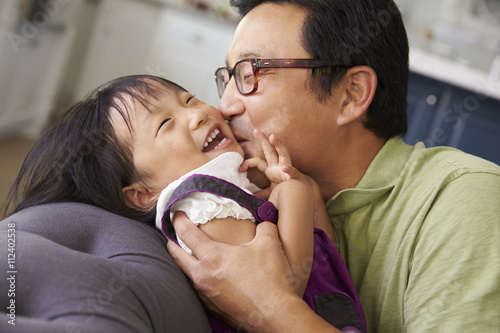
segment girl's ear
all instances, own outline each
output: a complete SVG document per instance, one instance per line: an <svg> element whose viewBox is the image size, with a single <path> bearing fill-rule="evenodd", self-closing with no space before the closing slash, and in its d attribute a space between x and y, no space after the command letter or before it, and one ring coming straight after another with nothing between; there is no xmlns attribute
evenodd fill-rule
<svg viewBox="0 0 500 333"><path fill-rule="evenodd" d="M125 202L129 207L137 209L146 212L151 211L155 207L158 197L156 193L151 191L145 186L139 183L135 183L126 187L122 188L122 192L124 197Z"/></svg>
<svg viewBox="0 0 500 333"><path fill-rule="evenodd" d="M346 96L339 116L337 121L339 126L345 125L362 118L369 108L375 94L377 86L377 78L376 74L372 68L367 66L357 66L348 70L346 74L345 89Z"/></svg>

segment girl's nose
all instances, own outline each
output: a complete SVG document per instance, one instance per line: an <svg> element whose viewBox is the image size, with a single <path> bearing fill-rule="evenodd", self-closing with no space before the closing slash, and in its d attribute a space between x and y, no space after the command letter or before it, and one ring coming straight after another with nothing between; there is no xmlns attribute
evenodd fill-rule
<svg viewBox="0 0 500 333"><path fill-rule="evenodd" d="M206 122L208 118L208 114L205 110L201 109L193 109L189 111L190 113L190 120L189 124L192 131L196 129L201 125Z"/></svg>

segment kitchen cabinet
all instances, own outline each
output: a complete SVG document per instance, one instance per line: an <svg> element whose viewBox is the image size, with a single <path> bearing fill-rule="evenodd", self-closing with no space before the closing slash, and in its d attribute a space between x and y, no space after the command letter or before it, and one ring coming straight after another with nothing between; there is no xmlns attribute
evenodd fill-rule
<svg viewBox="0 0 500 333"><path fill-rule="evenodd" d="M207 13L173 8L168 8L161 13L157 30L153 40L153 44L148 60L148 70L175 82L181 85L205 103L217 106L219 101L214 76L216 69L221 66L225 66L226 55L232 41L235 27L234 23L227 22L219 18L211 16Z"/></svg>
<svg viewBox="0 0 500 333"><path fill-rule="evenodd" d="M487 99L481 100L467 91L459 89L455 89L454 94L454 108L453 113L450 113L452 121L450 128L448 130L450 137L448 145L492 161L500 165L500 101L492 99Z"/></svg>
<svg viewBox="0 0 500 333"><path fill-rule="evenodd" d="M409 82L408 91L408 106L407 110L408 126L408 130L404 140L409 144L414 144L419 141L423 141L428 146L434 146L445 143L437 136L442 132L438 130L439 124L433 123L440 119L450 100L451 94L451 89L441 84L437 81L412 74Z"/></svg>
<svg viewBox="0 0 500 333"><path fill-rule="evenodd" d="M104 0L99 3L97 13L84 59L80 76L76 86L73 101L79 100L96 87L108 81L120 76L146 73L148 56L151 48L151 41L156 29L162 7L159 3L131 0Z"/></svg>
<svg viewBox="0 0 500 333"><path fill-rule="evenodd" d="M77 90L76 99L80 99L89 91L103 83L120 76L135 74L148 74L160 76L178 83L204 102L217 106L219 100L214 79L215 68L225 65L225 57L231 43L235 25L209 13L163 5L157 2L149 2L133 0L103 0L99 12L87 54L83 72Z"/></svg>
<svg viewBox="0 0 500 333"><path fill-rule="evenodd" d="M414 144L419 141L423 141L427 147L442 146L450 146L491 161L500 165L500 100L486 97L478 93L464 89L411 72L408 93L408 131L403 140L409 144Z"/></svg>
<svg viewBox="0 0 500 333"><path fill-rule="evenodd" d="M76 67L73 59L78 57L72 52L82 43L78 42L84 35L81 23L85 20L87 24L92 15L95 5L88 1L68 1L49 4L46 2L24 1L25 5L20 0L0 1L0 138L18 134L33 137L37 135L51 114L57 109L61 90L68 88L63 83L69 66ZM25 7L25 12L20 10Z"/></svg>
<svg viewBox="0 0 500 333"><path fill-rule="evenodd" d="M44 123L54 105L54 98L57 91L57 86L68 52L68 47L71 37L71 32L64 28L52 27L44 27L38 29L31 39L17 49L7 43L3 44L4 48L0 50L0 104L0 132L9 134L13 131L20 131L26 135L34 135ZM19 29L14 31L22 37Z"/></svg>

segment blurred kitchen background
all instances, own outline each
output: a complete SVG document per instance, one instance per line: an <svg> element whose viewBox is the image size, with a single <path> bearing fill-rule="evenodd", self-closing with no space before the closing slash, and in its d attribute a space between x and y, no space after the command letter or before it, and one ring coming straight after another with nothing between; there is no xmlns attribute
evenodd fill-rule
<svg viewBox="0 0 500 333"><path fill-rule="evenodd" d="M54 114L61 112L96 86L118 76L140 73L160 75L179 83L201 99L215 106L219 103L213 78L214 69L224 64L238 17L228 5L228 0L0 0L0 203L4 197L25 155L45 122ZM396 1L403 13L411 45L411 76L408 99L409 132L404 138L409 144L424 140L427 146L446 145L456 147L500 164L500 0L402 0Z"/></svg>

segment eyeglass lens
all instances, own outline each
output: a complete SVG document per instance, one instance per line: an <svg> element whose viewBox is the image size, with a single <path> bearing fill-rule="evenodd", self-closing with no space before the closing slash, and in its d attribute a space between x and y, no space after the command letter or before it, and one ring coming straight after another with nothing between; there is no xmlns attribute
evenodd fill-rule
<svg viewBox="0 0 500 333"><path fill-rule="evenodd" d="M241 94L247 94L252 91L254 87L254 83L255 79L252 65L250 61L243 61L238 63L235 67L235 71L234 75L236 80L236 83Z"/></svg>
<svg viewBox="0 0 500 333"><path fill-rule="evenodd" d="M228 70L225 68L219 68L216 72L216 81L218 93L220 98L221 98L226 88L226 86L229 80L230 79Z"/></svg>
<svg viewBox="0 0 500 333"><path fill-rule="evenodd" d="M231 77L234 75L237 87L239 92L244 95L253 92L255 79L252 64L250 61L242 61L237 63L232 71L234 73L230 73L231 69L226 68L224 67L217 70L216 77L217 85L219 96L221 98Z"/></svg>

